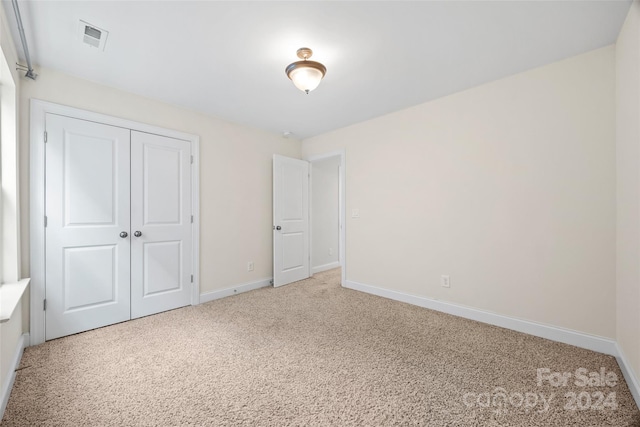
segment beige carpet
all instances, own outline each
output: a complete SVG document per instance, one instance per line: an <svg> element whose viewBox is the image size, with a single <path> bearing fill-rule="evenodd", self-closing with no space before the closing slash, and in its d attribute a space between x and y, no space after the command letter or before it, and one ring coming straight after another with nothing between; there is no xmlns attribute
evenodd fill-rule
<svg viewBox="0 0 640 427"><path fill-rule="evenodd" d="M338 271L331 271L282 288L266 288L194 307L189 307L52 341L26 350L4 418L2 426L210 426L241 425L251 426L362 425L495 426L640 426L640 415L613 357L341 288ZM604 368L610 385L593 385L575 386L575 371L581 367L592 373ZM558 373L570 372L566 386L552 387L548 382L561 378ZM617 385L612 385L610 370L618 377ZM542 385L536 384L539 367L542 378Z"/></svg>

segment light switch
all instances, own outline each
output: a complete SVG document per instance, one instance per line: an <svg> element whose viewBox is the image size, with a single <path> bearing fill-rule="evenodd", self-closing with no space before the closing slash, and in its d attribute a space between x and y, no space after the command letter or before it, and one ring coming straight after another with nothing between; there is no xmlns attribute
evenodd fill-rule
<svg viewBox="0 0 640 427"><path fill-rule="evenodd" d="M359 210L360 209L352 209L352 218L358 218L360 217Z"/></svg>

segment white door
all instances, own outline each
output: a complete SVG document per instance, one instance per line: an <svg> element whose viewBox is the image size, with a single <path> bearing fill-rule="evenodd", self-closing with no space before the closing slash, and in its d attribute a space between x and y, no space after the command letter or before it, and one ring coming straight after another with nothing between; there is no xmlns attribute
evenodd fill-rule
<svg viewBox="0 0 640 427"><path fill-rule="evenodd" d="M127 320L130 316L130 214L129 198L130 130L51 114L46 114L46 219L46 340Z"/></svg>
<svg viewBox="0 0 640 427"><path fill-rule="evenodd" d="M136 131L131 132L131 206L132 254L131 317L135 318L185 306L190 304L192 271L191 267L192 253L190 142Z"/></svg>
<svg viewBox="0 0 640 427"><path fill-rule="evenodd" d="M310 277L309 232L309 164L305 161L274 155L273 160L273 190L274 224L273 228L274 262L274 286L280 286Z"/></svg>

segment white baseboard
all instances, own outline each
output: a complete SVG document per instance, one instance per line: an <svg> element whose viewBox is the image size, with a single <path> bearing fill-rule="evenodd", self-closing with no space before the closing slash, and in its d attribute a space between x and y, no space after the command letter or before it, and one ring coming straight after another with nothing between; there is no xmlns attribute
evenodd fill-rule
<svg viewBox="0 0 640 427"><path fill-rule="evenodd" d="M272 278L266 278L261 280L254 282L242 284L232 287L220 290L204 293L200 295L200 303L204 303L249 291L272 285L271 284Z"/></svg>
<svg viewBox="0 0 640 427"><path fill-rule="evenodd" d="M312 275L318 273L340 267L341 265L339 261L334 262L326 264L315 267L312 267L311 272Z"/></svg>
<svg viewBox="0 0 640 427"><path fill-rule="evenodd" d="M383 297L442 312L477 321L560 342L614 356L618 355L616 342L613 340L580 332L498 314L460 305L384 289L347 280L344 287Z"/></svg>
<svg viewBox="0 0 640 427"><path fill-rule="evenodd" d="M640 383L638 375L635 372L631 364L629 364L621 347L616 343L617 354L616 358L620 367L626 382L632 394L638 408L640 408Z"/></svg>
<svg viewBox="0 0 640 427"><path fill-rule="evenodd" d="M6 407L7 406L16 375L16 370L19 366L24 349L29 345L29 334L25 333L20 336L10 367L10 373L2 385L0 399L0 420L3 418Z"/></svg>

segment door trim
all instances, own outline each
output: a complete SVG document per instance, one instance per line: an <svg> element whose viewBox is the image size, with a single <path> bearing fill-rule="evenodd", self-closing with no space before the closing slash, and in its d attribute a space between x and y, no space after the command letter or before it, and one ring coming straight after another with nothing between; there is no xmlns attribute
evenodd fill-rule
<svg viewBox="0 0 640 427"><path fill-rule="evenodd" d="M342 267L341 276L341 285L344 287L346 283L347 257L346 256L346 149L342 149L334 151L310 156L303 157L303 159L311 163L333 157L340 157L339 178L339 221L341 226L340 231L339 243L340 256L339 261ZM310 237L309 241L310 257L312 257L313 239L312 227L313 223L311 204L311 195L310 197ZM312 167L310 167L311 178L309 184L311 188L313 176Z"/></svg>
<svg viewBox="0 0 640 427"><path fill-rule="evenodd" d="M45 117L47 113L70 117L183 140L190 142L193 159L191 170L192 211L194 217L192 228L193 255L192 260L193 282L191 297L191 305L199 304L200 295L199 272L199 235L200 227L199 204L199 136L93 112L31 98L30 107L30 262L31 285L30 290L30 345L36 345L45 342L45 316L43 304L45 296L45 228L44 224L45 210L45 145L44 141Z"/></svg>

